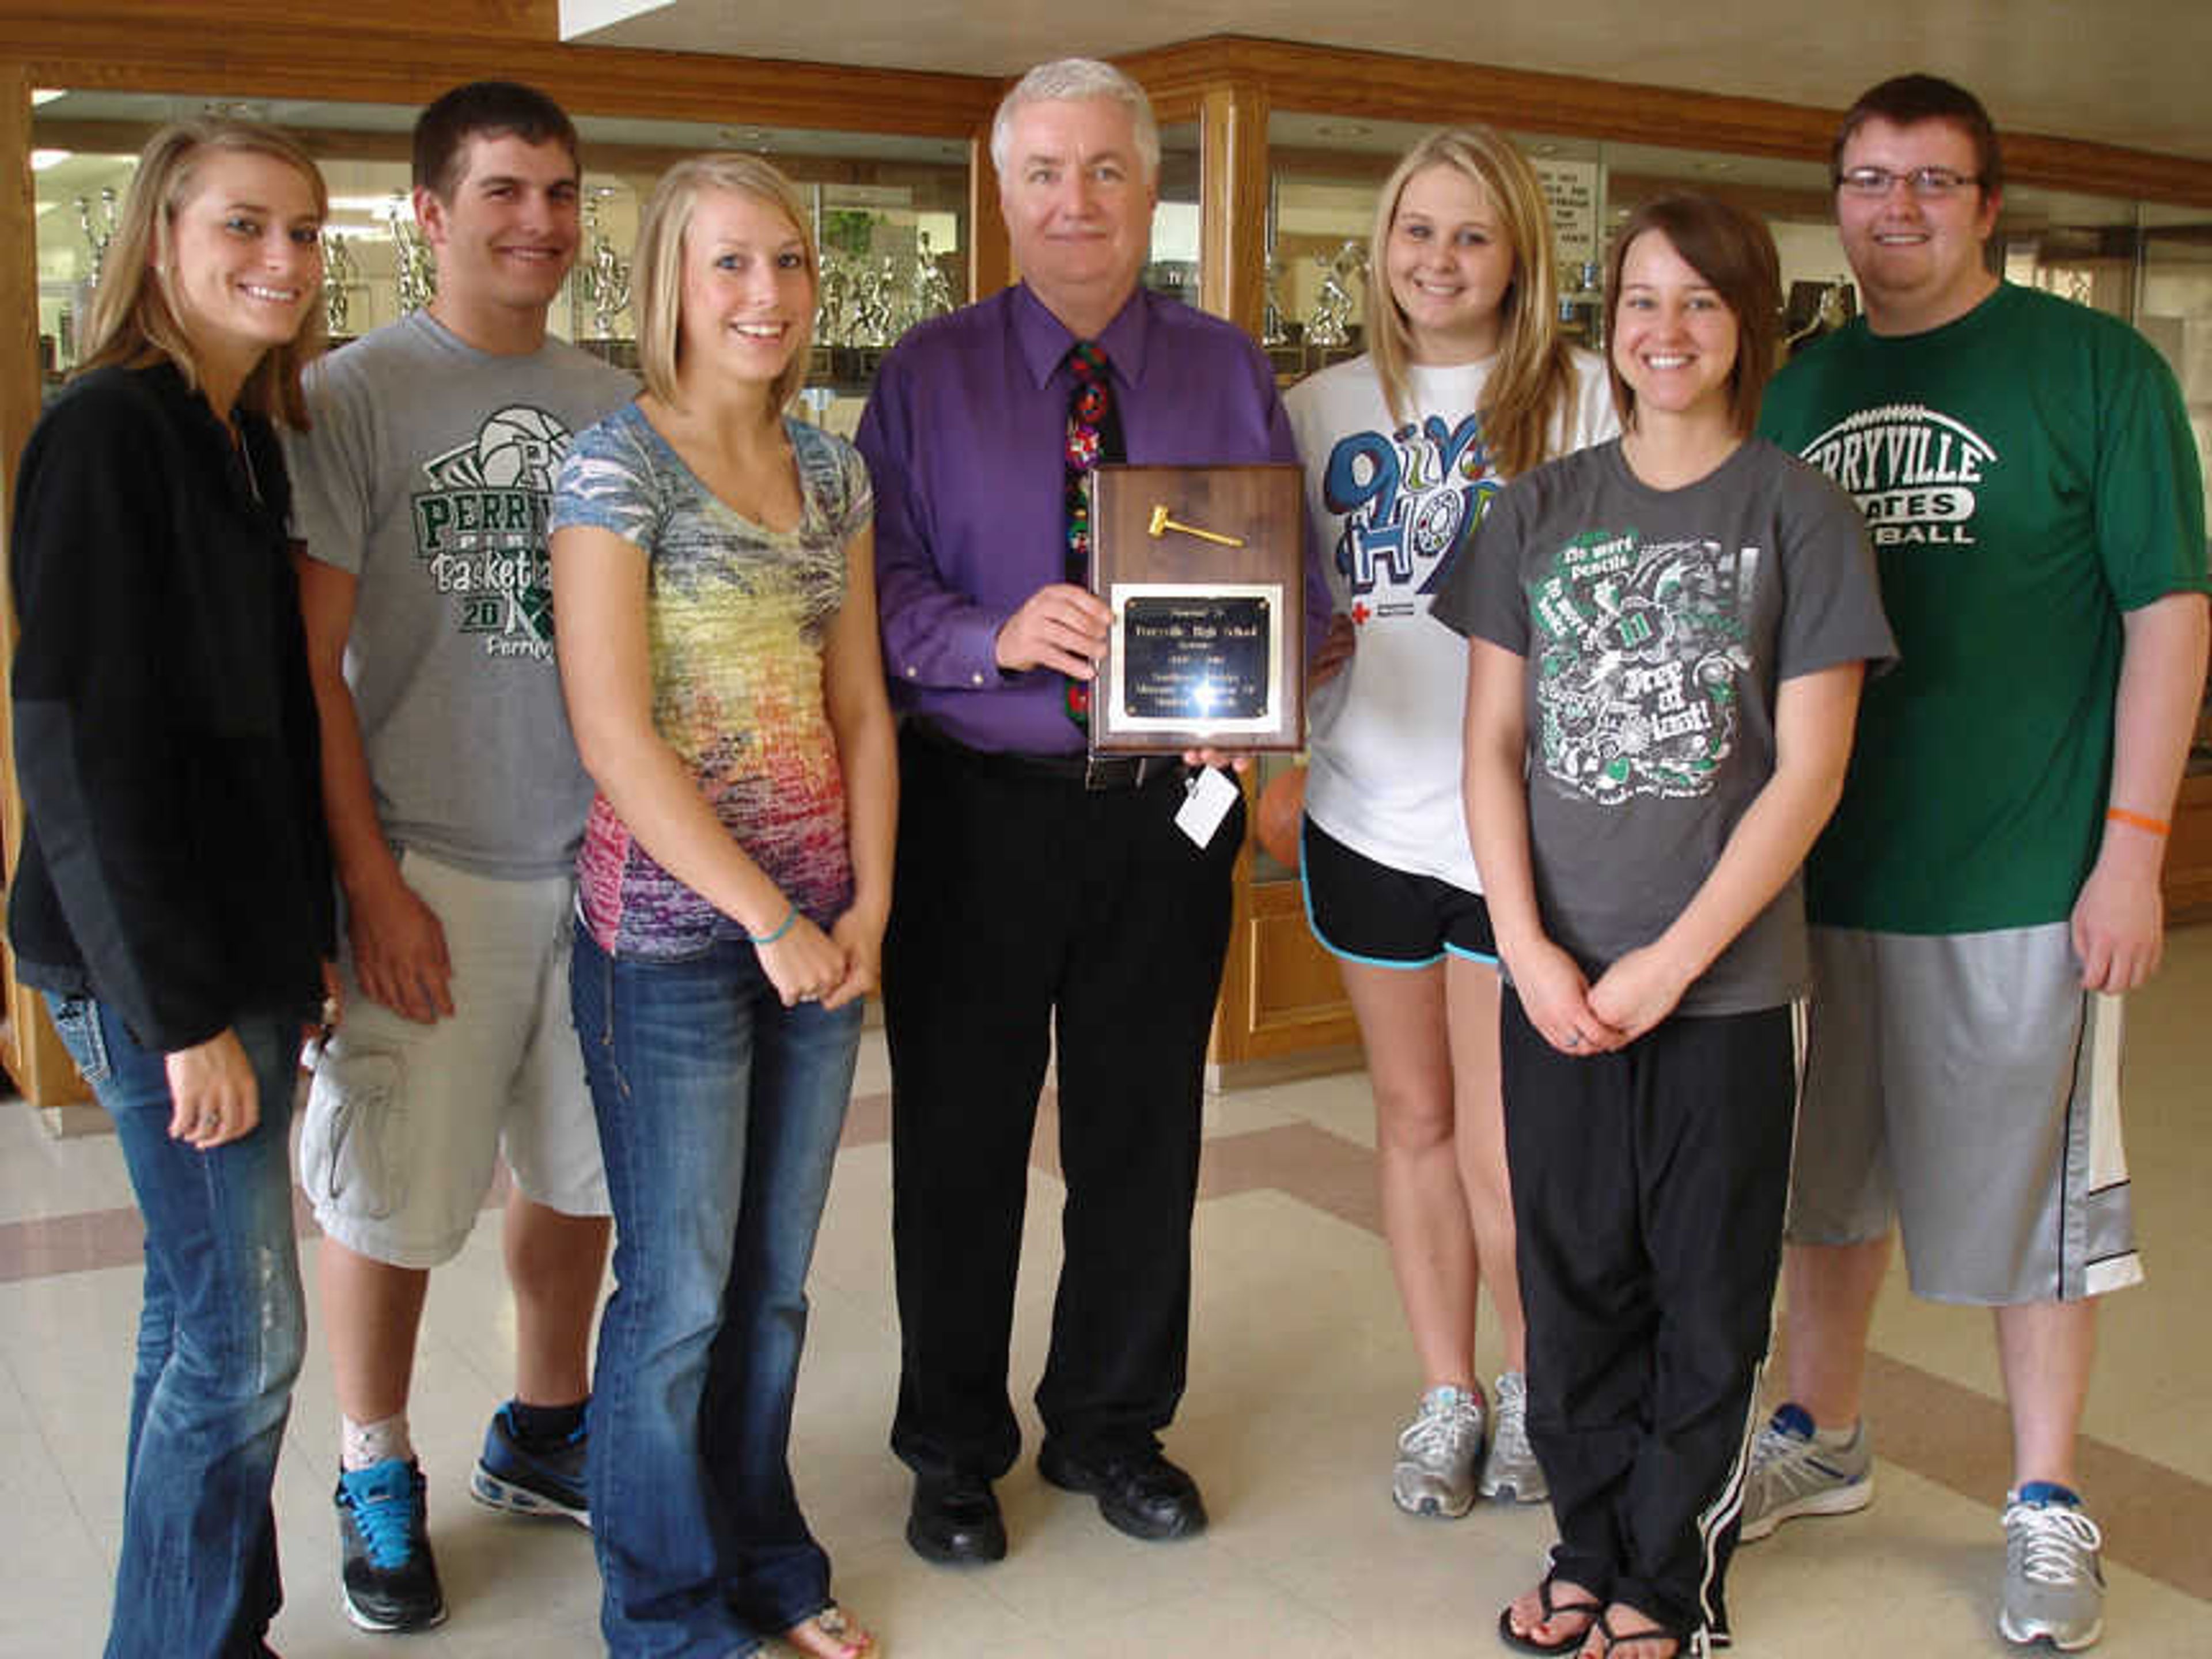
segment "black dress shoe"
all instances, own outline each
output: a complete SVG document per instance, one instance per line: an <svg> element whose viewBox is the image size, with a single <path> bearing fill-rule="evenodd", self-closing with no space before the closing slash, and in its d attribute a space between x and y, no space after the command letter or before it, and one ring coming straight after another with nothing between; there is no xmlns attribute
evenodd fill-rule
<svg viewBox="0 0 2212 1659"><path fill-rule="evenodd" d="M917 1476L906 1536L910 1547L923 1559L943 1565L982 1564L1004 1559L1008 1541L999 1507L989 1482L979 1475L957 1474Z"/></svg>
<svg viewBox="0 0 2212 1659"><path fill-rule="evenodd" d="M1117 1530L1152 1542L1191 1537L1206 1528L1206 1516L1202 1499L1191 1476L1152 1446L1075 1450L1048 1441L1039 1454L1038 1467L1042 1478L1057 1487L1096 1497L1102 1516Z"/></svg>

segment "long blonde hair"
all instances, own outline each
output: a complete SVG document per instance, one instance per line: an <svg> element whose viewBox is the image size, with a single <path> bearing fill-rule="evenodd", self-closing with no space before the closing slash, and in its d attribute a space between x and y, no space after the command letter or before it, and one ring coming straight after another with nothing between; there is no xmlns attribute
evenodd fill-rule
<svg viewBox="0 0 2212 1659"><path fill-rule="evenodd" d="M1503 474L1516 476L1546 460L1560 413L1573 399L1576 380L1570 346L1557 331L1557 276L1548 207L1534 170L1511 142L1487 125L1435 130L1418 142L1396 166L1379 196L1371 236L1365 305L1366 344L1392 418L1401 423L1414 418L1409 381L1413 361L1411 330L1390 289L1386 273L1389 240L1402 193L1412 177L1432 166L1450 166L1480 186L1495 211L1513 256L1513 275L1500 304L1498 352L1486 386L1480 415L1485 441Z"/></svg>
<svg viewBox="0 0 2212 1659"><path fill-rule="evenodd" d="M780 414L803 386L808 371L812 326L812 300L819 297L820 261L806 205L788 178L771 164L752 155L715 151L677 161L659 180L641 216L634 259L634 290L637 296L640 364L648 390L665 404L679 408L678 365L683 278L683 246L702 191L718 189L745 196L774 208L789 221L803 250L811 298L795 349L770 388L771 407Z"/></svg>
<svg viewBox="0 0 2212 1659"><path fill-rule="evenodd" d="M138 368L167 358L196 391L205 372L172 298L174 221L196 189L201 163L211 153L265 155L294 167L309 184L319 219L328 216L326 185L312 157L293 136L272 126L225 118L204 118L170 125L155 134L141 154L105 256L102 276L88 309L79 373L109 365ZM240 405L303 431L310 425L300 376L305 365L325 349L328 340L319 289L295 337L265 352L240 392Z"/></svg>

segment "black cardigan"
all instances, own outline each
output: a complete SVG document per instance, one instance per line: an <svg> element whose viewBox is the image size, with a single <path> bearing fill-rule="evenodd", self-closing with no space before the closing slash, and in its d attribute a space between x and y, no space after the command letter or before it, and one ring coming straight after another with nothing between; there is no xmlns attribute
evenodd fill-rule
<svg viewBox="0 0 2212 1659"><path fill-rule="evenodd" d="M18 978L41 989L91 994L113 1008L142 1045L169 1052L208 1040L248 1012L307 1012L320 1001L319 961L334 950L333 894L320 796L318 726L287 532L290 491L280 447L266 419L242 416L246 463L200 394L167 363L147 369L101 368L74 382L40 421L25 452L15 499L9 563L21 635L12 672L15 766L27 823L7 900Z"/></svg>

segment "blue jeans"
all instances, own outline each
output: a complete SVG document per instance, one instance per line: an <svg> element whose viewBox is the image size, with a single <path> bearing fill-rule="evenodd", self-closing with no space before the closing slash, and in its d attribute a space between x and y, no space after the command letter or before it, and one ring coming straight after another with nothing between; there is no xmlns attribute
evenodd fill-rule
<svg viewBox="0 0 2212 1659"><path fill-rule="evenodd" d="M600 1133L617 1229L614 1291L600 1325L588 1467L594 1541L604 1582L602 1629L613 1659L730 1659L819 1611L829 1603L829 1562L799 1513L787 1460L794 1389L807 1315L805 1284L851 1088L863 1008L783 1007L749 945L731 942L676 963L609 957L580 925L572 966L572 1001Z"/></svg>
<svg viewBox="0 0 2212 1659"><path fill-rule="evenodd" d="M301 1034L296 1015L247 1017L235 1027L259 1081L260 1122L249 1136L204 1152L168 1137L172 1103L162 1054L137 1044L115 1014L94 1000L47 994L64 1043L113 1122L145 1225L146 1269L126 1449L124 1524L106 1659L262 1659L264 1634L282 1601L270 1491L304 1345L305 1319L292 1212L289 1138Z"/></svg>

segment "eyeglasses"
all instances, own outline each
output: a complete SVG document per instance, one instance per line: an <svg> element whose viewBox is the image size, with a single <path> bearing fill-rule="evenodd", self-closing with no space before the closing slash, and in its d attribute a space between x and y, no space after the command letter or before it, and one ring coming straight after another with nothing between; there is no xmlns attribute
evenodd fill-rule
<svg viewBox="0 0 2212 1659"><path fill-rule="evenodd" d="M1964 174L1947 167L1931 165L1899 172L1875 166L1861 166L1840 172L1836 178L1837 187L1849 195L1871 199L1887 198L1893 185L1903 181L1915 198L1944 198L1964 188L1979 185L1978 176Z"/></svg>

